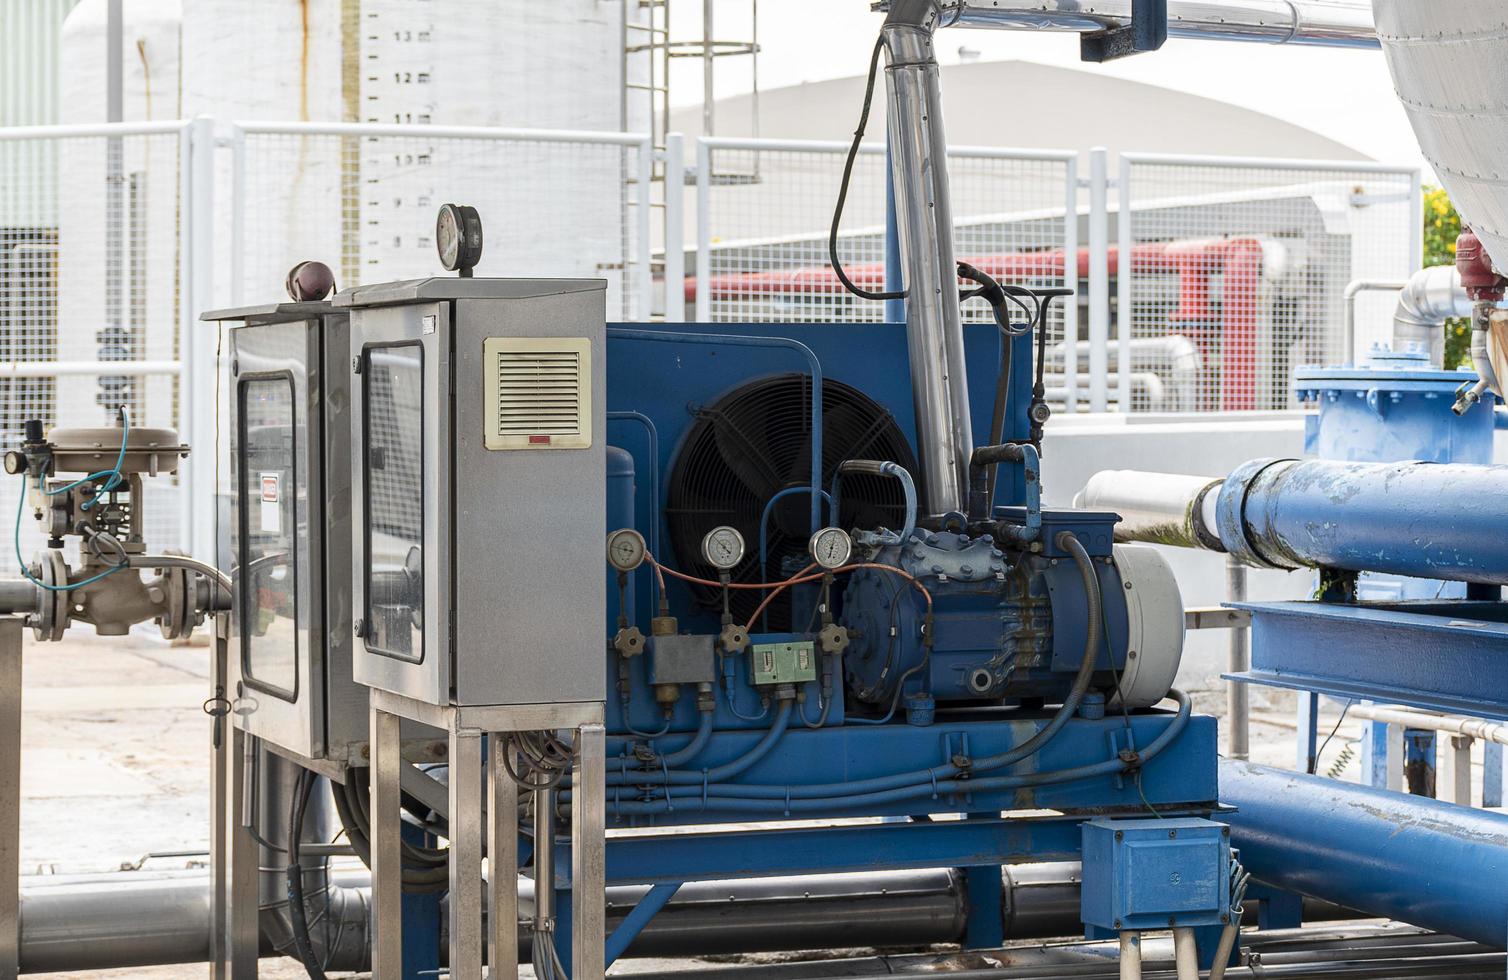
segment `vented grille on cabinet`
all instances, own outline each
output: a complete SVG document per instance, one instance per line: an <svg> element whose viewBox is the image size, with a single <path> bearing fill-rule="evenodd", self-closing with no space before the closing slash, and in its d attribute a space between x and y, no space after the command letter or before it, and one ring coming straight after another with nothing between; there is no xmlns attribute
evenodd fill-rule
<svg viewBox="0 0 1508 980"><path fill-rule="evenodd" d="M484 342L486 417L485 448L494 450L586 448L591 445L591 434L590 342L583 338L535 338L493 337Z"/></svg>

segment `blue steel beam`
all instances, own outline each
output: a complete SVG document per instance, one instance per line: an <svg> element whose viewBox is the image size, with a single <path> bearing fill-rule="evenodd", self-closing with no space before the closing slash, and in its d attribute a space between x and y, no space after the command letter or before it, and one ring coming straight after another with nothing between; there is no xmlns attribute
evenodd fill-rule
<svg viewBox="0 0 1508 980"><path fill-rule="evenodd" d="M1459 602L1351 605L1314 602L1243 603L1237 606L1252 612L1252 669L1246 673L1229 675L1232 679L1292 689L1314 691L1340 698L1401 704L1450 713L1508 719L1508 674L1502 668L1508 649L1508 606L1498 603Z"/></svg>
<svg viewBox="0 0 1508 980"><path fill-rule="evenodd" d="M608 937L606 943L604 967L610 966L623 954L656 914L663 910L684 882L663 882L653 885Z"/></svg>
<svg viewBox="0 0 1508 980"><path fill-rule="evenodd" d="M1220 818L1232 826L1232 844L1239 849L1241 862L1256 878L1288 891L1502 948L1508 935L1508 816L1338 781L1225 760L1220 765L1221 800L1237 810Z"/></svg>

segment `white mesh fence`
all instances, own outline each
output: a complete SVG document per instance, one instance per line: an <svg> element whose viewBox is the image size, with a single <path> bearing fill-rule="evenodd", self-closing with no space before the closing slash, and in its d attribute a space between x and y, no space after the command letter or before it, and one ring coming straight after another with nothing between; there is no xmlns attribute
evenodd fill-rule
<svg viewBox="0 0 1508 980"><path fill-rule="evenodd" d="M1417 171L1356 164L1289 164L1254 161L1184 161L1161 157L1124 155L1121 168L1121 209L1130 219L1118 228L1120 248L1111 263L1117 328L1109 350L1109 399L1118 406L1128 397L1132 411L1202 411L1283 410L1297 407L1291 389L1292 369L1305 364L1337 364L1354 356L1345 346L1342 297L1347 284L1358 278L1406 278L1420 262L1421 206ZM1363 302L1359 323L1385 324L1390 295L1372 295ZM1372 340L1387 339L1363 332L1356 345L1363 354ZM1130 343L1123 352L1119 341L1129 333ZM1129 264L1118 253L1130 249Z"/></svg>
<svg viewBox="0 0 1508 980"><path fill-rule="evenodd" d="M114 426L118 404L127 407L133 427L181 428L178 355L182 325L183 135L172 127L157 126L149 133L122 126L88 135L66 128L0 131L0 447L18 446L26 419L39 419L45 428ZM150 477L144 531L153 547L179 547L183 542L183 497L178 476ZM21 478L0 480L0 510L7 528L18 510ZM20 549L27 560L45 542L28 512L20 522ZM13 544L7 540L0 568L14 567ZM130 362L119 373L109 369L112 362Z"/></svg>
<svg viewBox="0 0 1508 980"><path fill-rule="evenodd" d="M434 242L434 216L442 203L467 203L480 211L486 234L478 276L605 278L608 282L608 314L611 319L647 318L649 217L642 205L646 161L642 139L614 134L548 134L506 130L247 124L238 140L241 160L233 169L237 253L232 276L246 302L280 298L285 273L300 260L320 260L335 270L339 287L440 274Z"/></svg>
<svg viewBox="0 0 1508 980"><path fill-rule="evenodd" d="M839 193L846 143L702 140L699 170L711 175L699 188L698 268L694 288L698 318L716 321L805 321L878 322L884 318L884 305L848 294L830 268L827 228ZM1077 229L1063 218L1076 182L1076 155L957 148L949 157L957 255L1004 281L1037 288L1076 283L1077 265L1064 262L1064 249ZM885 289L886 166L883 145L865 144L856 160L845 205L838 251L848 277L863 288ZM1058 304L1049 328L1052 340L1061 340L1065 318L1076 318L1074 304ZM988 320L988 307L981 302L966 306L969 320Z"/></svg>

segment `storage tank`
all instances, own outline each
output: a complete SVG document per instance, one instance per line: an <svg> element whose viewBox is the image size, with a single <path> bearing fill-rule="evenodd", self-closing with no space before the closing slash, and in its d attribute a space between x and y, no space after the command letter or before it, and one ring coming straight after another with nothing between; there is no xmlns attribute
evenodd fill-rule
<svg viewBox="0 0 1508 980"><path fill-rule="evenodd" d="M1416 0L1373 0L1376 28L1397 89L1423 151L1463 217L1482 240L1500 270L1508 268L1508 108L1501 95L1508 90L1508 36L1504 32L1503 0L1451 0L1447 3Z"/></svg>

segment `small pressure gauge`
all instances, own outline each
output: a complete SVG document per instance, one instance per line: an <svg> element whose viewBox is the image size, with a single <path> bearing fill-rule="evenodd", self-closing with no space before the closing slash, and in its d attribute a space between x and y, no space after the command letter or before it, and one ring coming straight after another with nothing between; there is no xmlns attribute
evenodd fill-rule
<svg viewBox="0 0 1508 980"><path fill-rule="evenodd" d="M620 572L630 572L637 568L646 558L646 546L643 536L634 529L624 528L612 532L607 538L607 555L609 563Z"/></svg>
<svg viewBox="0 0 1508 980"><path fill-rule="evenodd" d="M827 570L835 569L847 563L852 553L852 542L848 533L839 527L828 527L815 532L809 542L809 552L818 565Z"/></svg>
<svg viewBox="0 0 1508 980"><path fill-rule="evenodd" d="M702 556L706 563L720 571L729 571L742 560L745 552L745 542L739 531L731 526L720 526L709 532L704 538L702 544Z"/></svg>
<svg viewBox="0 0 1508 980"><path fill-rule="evenodd" d="M464 205L446 204L441 207L437 216L436 233L436 244L441 264L446 270L459 272L462 277L470 277L472 268L480 261L483 247L483 234L481 221L477 209Z"/></svg>

